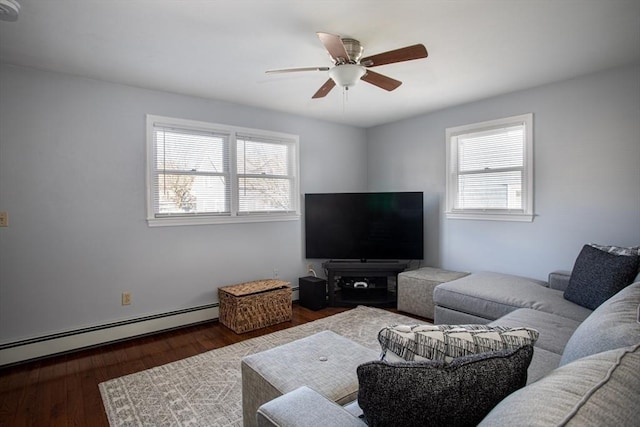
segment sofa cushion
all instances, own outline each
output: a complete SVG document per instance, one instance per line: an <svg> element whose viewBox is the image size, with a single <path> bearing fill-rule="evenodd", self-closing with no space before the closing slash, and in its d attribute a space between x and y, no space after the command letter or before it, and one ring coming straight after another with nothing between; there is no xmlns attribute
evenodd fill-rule
<svg viewBox="0 0 640 427"><path fill-rule="evenodd" d="M441 284L434 289L434 300L436 305L491 320L495 320L519 308L529 308L554 314L580 321L584 320L593 311L564 299L562 291L550 289L543 282L506 274L491 272L479 272L453 281Z"/></svg>
<svg viewBox="0 0 640 427"><path fill-rule="evenodd" d="M551 372L559 366L561 355L544 349L539 347L534 347L534 353L527 372L527 384L533 383Z"/></svg>
<svg viewBox="0 0 640 427"><path fill-rule="evenodd" d="M493 319L489 319L473 315L456 310L436 305L434 308L434 324L489 324Z"/></svg>
<svg viewBox="0 0 640 427"><path fill-rule="evenodd" d="M560 364L564 365L582 357L620 347L632 345L640 342L640 325L638 316L640 312L640 282L626 287L601 305L579 326L567 342Z"/></svg>
<svg viewBox="0 0 640 427"><path fill-rule="evenodd" d="M256 413L256 422L258 426L298 426L303 425L314 426L327 426L362 427L362 421L339 405L307 386L301 386L260 406ZM244 425L252 425L246 421ZM300 420L305 421L302 425Z"/></svg>
<svg viewBox="0 0 640 427"><path fill-rule="evenodd" d="M524 327L511 328L502 326L472 325L438 325L424 324L422 325L398 325L386 327L379 332L378 337L382 350L382 360L393 355L397 356L396 360L441 360L450 361L454 358L471 354L518 348L528 344L533 345L538 337L538 332L532 329Z"/></svg>
<svg viewBox="0 0 640 427"><path fill-rule="evenodd" d="M493 409L481 422L479 426L552 426L566 425L585 426L635 426L640 418L640 405L638 405L638 391L640 387L640 343L632 347L625 347L596 354L580 359L557 369L538 381L508 396Z"/></svg>
<svg viewBox="0 0 640 427"><path fill-rule="evenodd" d="M637 274L639 258L637 255L619 255L602 250L589 245L585 245L576 259L568 286L564 293L566 299L587 308L595 309L606 300L631 283Z"/></svg>
<svg viewBox="0 0 640 427"><path fill-rule="evenodd" d="M534 349L528 345L519 349L477 354L456 358L450 363L439 361L389 363L384 361L369 362L359 366L357 370L359 385L358 401L369 426L445 425L450 426L474 426L499 402L506 396L525 385L527 376L526 372Z"/></svg>
<svg viewBox="0 0 640 427"><path fill-rule="evenodd" d="M535 348L542 348L560 355L563 353L565 346L581 322L557 315L536 310L523 308L514 311L490 323L491 326L504 326L512 328L523 327L529 327L539 331L539 337L535 344Z"/></svg>

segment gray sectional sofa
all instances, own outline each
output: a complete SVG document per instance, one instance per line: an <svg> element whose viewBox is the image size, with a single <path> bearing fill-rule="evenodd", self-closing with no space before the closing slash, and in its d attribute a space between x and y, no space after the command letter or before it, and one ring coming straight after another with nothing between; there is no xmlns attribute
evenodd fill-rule
<svg viewBox="0 0 640 427"><path fill-rule="evenodd" d="M435 322L439 324L485 324L515 327L525 326L539 330L539 335L528 371L527 385L504 398L479 424L486 426L511 426L516 425L549 426L569 425L584 426L636 426L640 417L640 293L640 273L634 283L624 288L593 310L564 299L564 292L570 281L569 272L553 272L548 283L499 273L476 273L438 286L434 292L435 310ZM302 387L261 406L257 414L258 426L302 426L321 421L323 426L365 425L363 420L357 417L357 406L341 407L307 387ZM424 411L437 410L424 401Z"/></svg>
<svg viewBox="0 0 640 427"><path fill-rule="evenodd" d="M536 345L536 351L529 369L528 383L533 382L559 366L564 348L571 336L581 323L591 315L593 311L565 299L563 294L570 280L570 271L557 271L550 274L548 283L527 278L492 272L478 272L457 280L441 284L434 291L435 313L434 324L484 324L514 327L524 326L534 328L541 333Z"/></svg>

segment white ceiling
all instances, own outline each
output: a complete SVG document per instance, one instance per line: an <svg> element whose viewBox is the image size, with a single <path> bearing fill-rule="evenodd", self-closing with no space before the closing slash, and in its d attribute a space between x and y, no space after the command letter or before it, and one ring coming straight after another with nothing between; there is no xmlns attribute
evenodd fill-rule
<svg viewBox="0 0 640 427"><path fill-rule="evenodd" d="M640 0L331 0L18 0L22 7L18 22L0 22L0 61L142 87L238 103L364 127L368 127L504 93L527 88L640 61ZM317 30L357 39L365 46L365 56L423 42L430 55L425 59L376 67L375 71L402 81L403 85L391 93L361 81L349 91L347 101L338 87L322 100L310 98L328 78L325 71L266 76L265 69L332 65L316 35Z"/></svg>

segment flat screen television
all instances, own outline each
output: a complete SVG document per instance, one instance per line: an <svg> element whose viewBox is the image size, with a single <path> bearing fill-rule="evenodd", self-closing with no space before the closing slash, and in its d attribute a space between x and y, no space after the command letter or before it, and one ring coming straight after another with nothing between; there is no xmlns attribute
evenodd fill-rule
<svg viewBox="0 0 640 427"><path fill-rule="evenodd" d="M367 193L339 193L305 194L305 246L307 259L358 260L362 261L385 260L404 260L423 259L424 225L423 192L369 192Z"/></svg>

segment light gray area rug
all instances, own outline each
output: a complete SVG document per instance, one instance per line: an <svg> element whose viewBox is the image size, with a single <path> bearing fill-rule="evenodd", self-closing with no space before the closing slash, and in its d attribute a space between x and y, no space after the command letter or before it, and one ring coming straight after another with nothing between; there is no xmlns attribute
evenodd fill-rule
<svg viewBox="0 0 640 427"><path fill-rule="evenodd" d="M376 336L382 327L394 324L414 324L419 322L409 317L370 307L360 306L351 310L301 325L206 352L192 357L101 383L99 387L110 426L242 426L241 382L240 361L244 356L269 349L324 330L330 330L372 349L380 349Z"/></svg>

